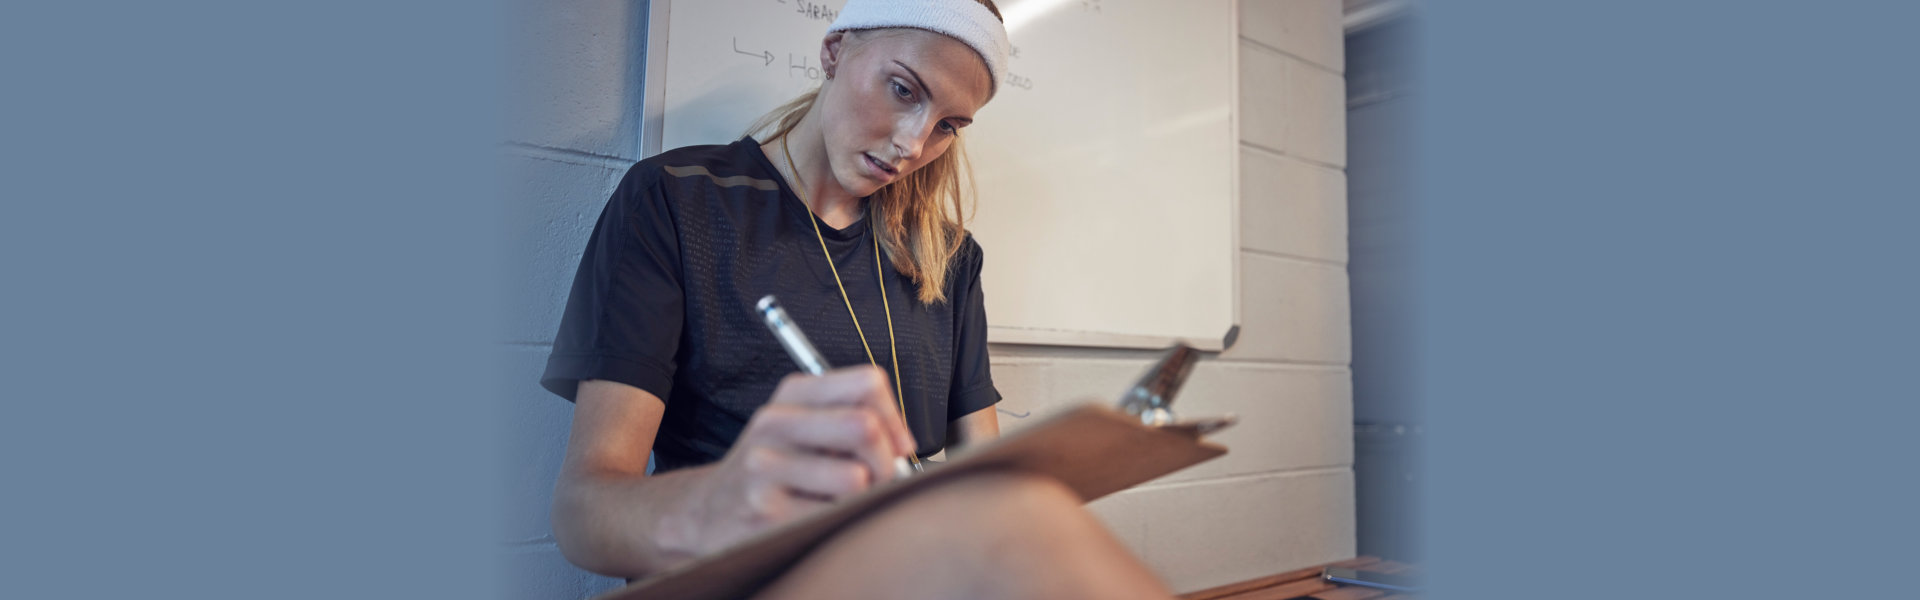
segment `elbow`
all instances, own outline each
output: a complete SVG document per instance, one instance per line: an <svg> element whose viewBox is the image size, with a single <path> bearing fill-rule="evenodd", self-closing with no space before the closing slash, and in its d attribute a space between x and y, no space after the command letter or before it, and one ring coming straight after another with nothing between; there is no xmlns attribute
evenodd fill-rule
<svg viewBox="0 0 1920 600"><path fill-rule="evenodd" d="M576 499L577 492L563 474L556 486L551 502L549 520L550 529L557 548L566 560L576 566L592 572L603 574L604 565L600 564L586 533L587 528L579 525L585 519L584 508Z"/></svg>
<svg viewBox="0 0 1920 600"><path fill-rule="evenodd" d="M584 570L609 577L639 577L647 574L631 564L623 564L618 537L608 525L609 516L598 514L592 502L589 487L593 484L563 473L556 485L552 500L549 523L557 549L567 561Z"/></svg>
<svg viewBox="0 0 1920 600"><path fill-rule="evenodd" d="M556 530L555 537L556 545L563 557L571 564L581 569L598 575L621 578L639 578L647 574L643 571L631 568L614 561L604 549L590 541L581 539L585 536L564 534Z"/></svg>

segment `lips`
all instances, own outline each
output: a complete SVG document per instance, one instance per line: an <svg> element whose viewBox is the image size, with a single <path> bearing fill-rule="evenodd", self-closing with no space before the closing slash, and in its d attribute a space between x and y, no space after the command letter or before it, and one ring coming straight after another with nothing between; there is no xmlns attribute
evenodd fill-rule
<svg viewBox="0 0 1920 600"><path fill-rule="evenodd" d="M890 179L898 175L898 170L868 154L863 154L863 158L868 164L869 168L884 178Z"/></svg>

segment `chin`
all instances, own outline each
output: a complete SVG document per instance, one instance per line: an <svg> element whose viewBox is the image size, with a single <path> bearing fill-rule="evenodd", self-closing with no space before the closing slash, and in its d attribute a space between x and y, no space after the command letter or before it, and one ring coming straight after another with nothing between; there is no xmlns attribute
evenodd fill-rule
<svg viewBox="0 0 1920 600"><path fill-rule="evenodd" d="M842 188L855 198L863 198L874 193L882 186L861 175L855 175L851 177L835 177Z"/></svg>

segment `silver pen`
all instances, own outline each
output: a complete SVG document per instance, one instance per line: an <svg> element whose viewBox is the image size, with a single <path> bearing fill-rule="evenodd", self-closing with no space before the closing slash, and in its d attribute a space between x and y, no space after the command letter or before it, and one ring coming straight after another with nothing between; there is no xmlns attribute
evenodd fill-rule
<svg viewBox="0 0 1920 600"><path fill-rule="evenodd" d="M773 295L766 295L757 302L756 307L770 330L800 369L811 375L822 375L830 368L825 359L783 309ZM922 469L916 464L904 457L895 457L894 464L897 478L908 476Z"/></svg>

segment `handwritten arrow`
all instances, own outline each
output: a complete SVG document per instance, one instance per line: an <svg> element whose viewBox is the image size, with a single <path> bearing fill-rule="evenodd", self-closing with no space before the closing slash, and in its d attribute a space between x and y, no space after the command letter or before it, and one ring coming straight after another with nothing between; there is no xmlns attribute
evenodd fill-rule
<svg viewBox="0 0 1920 600"><path fill-rule="evenodd" d="M737 53L744 54L750 56L762 57L764 60L763 66L768 66L774 58L770 51L764 51L761 53L751 53L743 51L738 48L737 37L733 38L733 50Z"/></svg>

